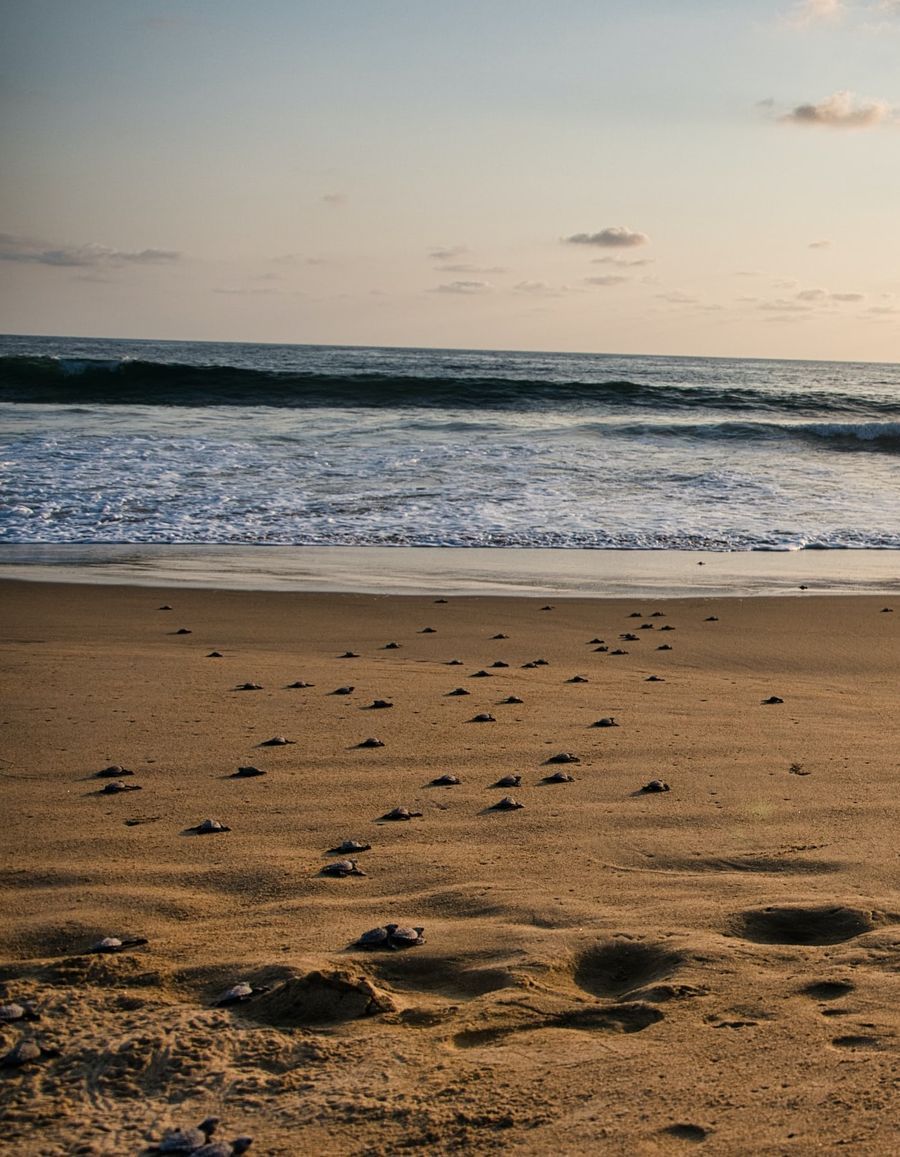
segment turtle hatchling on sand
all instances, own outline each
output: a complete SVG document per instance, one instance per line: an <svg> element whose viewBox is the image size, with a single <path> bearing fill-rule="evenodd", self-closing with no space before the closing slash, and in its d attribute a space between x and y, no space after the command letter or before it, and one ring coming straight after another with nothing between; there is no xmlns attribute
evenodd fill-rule
<svg viewBox="0 0 900 1157"><path fill-rule="evenodd" d="M356 746L360 748L377 748L382 747L385 745L383 740L372 737L368 737Z"/></svg>
<svg viewBox="0 0 900 1157"><path fill-rule="evenodd" d="M460 784L460 780L457 776L448 773L435 778L431 782L431 786L451 786Z"/></svg>
<svg viewBox="0 0 900 1157"><path fill-rule="evenodd" d="M481 723L496 722L495 717L489 713L480 713L472 718L471 722Z"/></svg>
<svg viewBox="0 0 900 1157"><path fill-rule="evenodd" d="M365 872L359 868L357 860L343 859L331 862L321 869L320 875L344 878L350 875L361 876L366 876Z"/></svg>
<svg viewBox="0 0 900 1157"><path fill-rule="evenodd" d="M544 761L548 764L568 764L581 762L579 757L570 752L561 752Z"/></svg>
<svg viewBox="0 0 900 1157"><path fill-rule="evenodd" d="M507 704L521 704L525 701L523 699L515 695L511 695L500 702Z"/></svg>
<svg viewBox="0 0 900 1157"><path fill-rule="evenodd" d="M425 941L423 927L404 927L392 922L382 927L369 930L361 935L355 943L356 947L368 950L392 949L396 950L422 945Z"/></svg>
<svg viewBox="0 0 900 1157"><path fill-rule="evenodd" d="M22 1021L34 1022L40 1020L40 1014L37 1010L35 1002L30 1000L18 1002L11 1002L7 1004L0 1005L0 1024L4 1024Z"/></svg>
<svg viewBox="0 0 900 1157"><path fill-rule="evenodd" d="M491 786L503 788L510 787L517 787L521 786L521 775L515 774L509 774L500 778Z"/></svg>
<svg viewBox="0 0 900 1157"><path fill-rule="evenodd" d="M552 784L574 782L575 777L570 774L570 773L562 771L558 771L545 778L544 782L548 784Z"/></svg>
<svg viewBox="0 0 900 1157"><path fill-rule="evenodd" d="M209 1142L219 1123L219 1117L208 1117L194 1128L170 1130L155 1148L158 1153L192 1153Z"/></svg>
<svg viewBox="0 0 900 1157"><path fill-rule="evenodd" d="M281 735L277 735L261 742L258 746L281 746L293 744L296 742Z"/></svg>
<svg viewBox="0 0 900 1157"><path fill-rule="evenodd" d="M370 705L370 709L385 709L393 707L393 703L394 702L382 699L375 699Z"/></svg>
<svg viewBox="0 0 900 1157"><path fill-rule="evenodd" d="M765 705L770 705L783 704L784 702L783 698L773 695L761 701Z"/></svg>
<svg viewBox="0 0 900 1157"><path fill-rule="evenodd" d="M492 806L492 810L517 810L523 808L525 805L510 796L504 796Z"/></svg>
<svg viewBox="0 0 900 1157"><path fill-rule="evenodd" d="M651 675L646 678L645 682L646 681L653 682L661 682L666 680L664 678L657 675Z"/></svg>
<svg viewBox="0 0 900 1157"><path fill-rule="evenodd" d="M655 649L658 651L672 651L672 646L668 644L662 644Z"/></svg>
<svg viewBox="0 0 900 1157"><path fill-rule="evenodd" d="M339 657L344 658L353 658L360 657L358 653L351 651L346 651Z"/></svg>
<svg viewBox="0 0 900 1157"><path fill-rule="evenodd" d="M214 1003L213 1007L227 1007L247 1002L255 996L271 991L269 986L255 986L248 982L239 982L223 992Z"/></svg>
<svg viewBox="0 0 900 1157"><path fill-rule="evenodd" d="M666 792L670 791L670 786L666 783L658 779L655 779L650 781L639 790L644 793L653 793Z"/></svg>
<svg viewBox="0 0 900 1157"><path fill-rule="evenodd" d="M95 778L113 778L117 779L135 775L134 771L119 765L111 765L100 770L95 773Z"/></svg>
<svg viewBox="0 0 900 1157"><path fill-rule="evenodd" d="M85 954L113 954L122 952L131 948L147 944L148 940L142 937L123 937L107 936L94 944Z"/></svg>
<svg viewBox="0 0 900 1157"><path fill-rule="evenodd" d="M109 795L138 790L142 790L141 785L135 784L128 784L121 780L115 780L106 784L100 790L100 794Z"/></svg>
<svg viewBox="0 0 900 1157"><path fill-rule="evenodd" d="M588 678L580 675L575 675L565 682L575 684L585 683L589 682Z"/></svg>
<svg viewBox="0 0 900 1157"><path fill-rule="evenodd" d="M354 685L345 685L335 689L331 694L336 695L347 695L352 694L355 689Z"/></svg>
<svg viewBox="0 0 900 1157"><path fill-rule="evenodd" d="M264 770L252 765L239 766L232 778L250 778L263 776L268 773Z"/></svg>
<svg viewBox="0 0 900 1157"><path fill-rule="evenodd" d="M595 727L600 727L604 728L609 727L620 726L615 718L616 717L604 717L597 720L592 726Z"/></svg>
<svg viewBox="0 0 900 1157"><path fill-rule="evenodd" d="M0 1058L0 1068L17 1068L60 1055L60 1049L46 1047L31 1039L22 1039L16 1045Z"/></svg>
<svg viewBox="0 0 900 1157"><path fill-rule="evenodd" d="M356 853L366 851L371 849L371 844L353 839L346 839L339 845L328 850L329 854Z"/></svg>
<svg viewBox="0 0 900 1157"><path fill-rule="evenodd" d="M394 821L405 821L417 817L421 817L423 813L419 811L413 811L404 806L399 806L384 814L380 819Z"/></svg>
<svg viewBox="0 0 900 1157"><path fill-rule="evenodd" d="M298 680L288 685L288 689L305 689L314 687L316 684L302 680Z"/></svg>
<svg viewBox="0 0 900 1157"><path fill-rule="evenodd" d="M200 835L213 834L219 834L231 831L230 827L226 826L216 819L207 818L197 825L186 830Z"/></svg>
<svg viewBox="0 0 900 1157"><path fill-rule="evenodd" d="M262 685L254 682L246 682L236 686L235 690L244 691L254 691L263 689Z"/></svg>

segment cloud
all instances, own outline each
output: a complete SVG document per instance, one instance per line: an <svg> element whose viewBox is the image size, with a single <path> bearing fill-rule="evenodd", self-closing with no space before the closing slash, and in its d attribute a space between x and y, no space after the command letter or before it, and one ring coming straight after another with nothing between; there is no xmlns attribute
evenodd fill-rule
<svg viewBox="0 0 900 1157"><path fill-rule="evenodd" d="M513 291L517 293L537 297L543 296L548 297L558 297L573 292L581 292L568 285L553 286L545 282L536 280L523 280L513 286Z"/></svg>
<svg viewBox="0 0 900 1157"><path fill-rule="evenodd" d="M874 127L892 118L893 110L887 102L880 100L860 102L849 91L838 91L817 104L801 104L778 118L780 123L819 127L857 129Z"/></svg>
<svg viewBox="0 0 900 1157"><path fill-rule="evenodd" d="M786 18L787 23L793 28L802 28L824 22L835 22L844 16L846 9L842 0L800 0L792 6Z"/></svg>
<svg viewBox="0 0 900 1157"><path fill-rule="evenodd" d="M676 304L693 305L699 303L699 299L680 290L675 290L670 292L656 294L657 298L671 304Z"/></svg>
<svg viewBox="0 0 900 1157"><path fill-rule="evenodd" d="M604 275L588 277L584 279L587 284L606 287L610 287L624 283L630 280L626 277L621 275Z"/></svg>
<svg viewBox="0 0 900 1157"><path fill-rule="evenodd" d="M796 300L809 303L840 302L859 302L865 300L865 295L857 292L834 292L820 288L814 288L801 291L796 294Z"/></svg>
<svg viewBox="0 0 900 1157"><path fill-rule="evenodd" d="M345 205L348 199L345 194L337 192L325 193L321 198L322 202L332 207L337 207Z"/></svg>
<svg viewBox="0 0 900 1157"><path fill-rule="evenodd" d="M808 244L808 248L813 249L825 249L831 246L831 241L826 239L821 239Z"/></svg>
<svg viewBox="0 0 900 1157"><path fill-rule="evenodd" d="M468 252L467 247L460 245L448 247L439 247L429 250L428 255L430 259L444 262L451 261L455 258Z"/></svg>
<svg viewBox="0 0 900 1157"><path fill-rule="evenodd" d="M508 272L507 268L496 266L480 266L473 264L448 264L436 266L436 271L445 272L492 275L493 274L502 274Z"/></svg>
<svg viewBox="0 0 900 1157"><path fill-rule="evenodd" d="M439 285L430 292L463 295L475 295L490 292L493 287L489 282L470 280L457 280L452 282Z"/></svg>
<svg viewBox="0 0 900 1157"><path fill-rule="evenodd" d="M181 258L181 254L175 251L150 248L138 251L123 251L93 243L81 245L57 245L42 241L0 233L0 261L37 264L59 267L88 268L107 267L120 267L135 264L162 264L174 262Z"/></svg>
<svg viewBox="0 0 900 1157"><path fill-rule="evenodd" d="M654 263L654 259L628 259L609 256L591 259L591 263L596 264L600 264L611 265L619 267L636 267L645 266Z"/></svg>
<svg viewBox="0 0 900 1157"><path fill-rule="evenodd" d="M833 293L830 295L832 300L840 302L860 302L865 300L865 294L854 292L843 292L841 293Z"/></svg>
<svg viewBox="0 0 900 1157"><path fill-rule="evenodd" d="M639 246L649 243L650 239L646 233L631 230L625 226L611 226L594 233L576 233L563 239L566 243L588 245L612 248L627 248Z"/></svg>

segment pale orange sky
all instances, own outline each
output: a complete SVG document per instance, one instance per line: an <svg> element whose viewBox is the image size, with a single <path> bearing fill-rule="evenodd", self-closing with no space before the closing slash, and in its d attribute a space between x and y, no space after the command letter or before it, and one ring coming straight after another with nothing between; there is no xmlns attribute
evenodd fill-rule
<svg viewBox="0 0 900 1157"><path fill-rule="evenodd" d="M406 0L180 0L0 0L4 29L4 178L0 249L3 332L197 339L900 360L900 4L889 0L773 2L563 0L553 7L531 0L466 0L452 5Z"/></svg>

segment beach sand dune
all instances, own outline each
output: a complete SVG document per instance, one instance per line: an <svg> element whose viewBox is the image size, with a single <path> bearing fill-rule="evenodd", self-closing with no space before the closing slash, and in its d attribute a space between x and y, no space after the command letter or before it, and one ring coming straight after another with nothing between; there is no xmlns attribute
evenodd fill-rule
<svg viewBox="0 0 900 1157"><path fill-rule="evenodd" d="M3 1054L32 1039L42 1053L0 1073L5 1145L21 1154L140 1154L172 1128L220 1116L220 1136L253 1135L255 1154L445 1152L883 1154L896 1150L900 1056L900 817L897 728L900 620L879 597L636 600L532 599L262 593L2 583L4 676L0 781L3 796L0 999L40 1017L0 1021ZM386 923L424 929L424 944L367 950L354 942ZM324 866L346 856L365 874L322 875ZM93 951L105 937L146 939L117 951ZM372 846L360 852L330 853L349 838ZM525 806L504 812L493 807L507 793ZM421 814L400 822L383 819L395 807ZM490 786L509 774L522 777L513 789ZM222 999L239 982L249 987L244 998ZM207 818L230 830L193 832ZM658 778L670 791L641 791ZM117 781L140 791L103 791ZM545 782L558 769L572 781Z"/></svg>

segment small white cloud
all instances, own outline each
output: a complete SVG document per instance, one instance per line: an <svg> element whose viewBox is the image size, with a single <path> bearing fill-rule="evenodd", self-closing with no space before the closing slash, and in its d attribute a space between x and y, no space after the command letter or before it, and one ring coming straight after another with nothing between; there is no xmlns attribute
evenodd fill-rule
<svg viewBox="0 0 900 1157"><path fill-rule="evenodd" d="M821 239L809 243L807 248L814 249L825 249L830 247L832 243L827 239Z"/></svg>
<svg viewBox="0 0 900 1157"><path fill-rule="evenodd" d="M435 267L436 271L445 272L492 275L501 274L508 272L507 268L496 266L481 266L473 264L459 263L453 263L451 264L440 265Z"/></svg>
<svg viewBox="0 0 900 1157"><path fill-rule="evenodd" d="M458 245L457 246L441 247L432 248L428 253L429 259L444 262L448 262L468 252L467 246Z"/></svg>
<svg viewBox="0 0 900 1157"><path fill-rule="evenodd" d="M830 294L832 300L840 302L854 303L865 300L865 294L854 292L845 292L837 293Z"/></svg>
<svg viewBox="0 0 900 1157"><path fill-rule="evenodd" d="M583 280L588 284L605 287L612 287L626 282L630 279L621 275L603 275L588 277Z"/></svg>
<svg viewBox="0 0 900 1157"><path fill-rule="evenodd" d="M609 265L620 267L639 267L648 265L654 263L654 259L645 258L643 259L628 259L609 256L591 259L591 263Z"/></svg>
<svg viewBox="0 0 900 1157"><path fill-rule="evenodd" d="M882 100L858 101L854 94L847 91L838 91L817 104L801 104L779 117L780 123L811 127L858 129L872 128L891 120L894 114L890 105Z"/></svg>
<svg viewBox="0 0 900 1157"><path fill-rule="evenodd" d="M801 0L794 4L786 17L786 21L791 27L802 28L821 23L835 22L841 19L846 11L844 3L840 0Z"/></svg>
<svg viewBox="0 0 900 1157"><path fill-rule="evenodd" d="M571 235L562 239L567 243L613 248L627 248L640 246L649 243L650 239L648 235L625 226L611 226L594 233L581 232Z"/></svg>
<svg viewBox="0 0 900 1157"><path fill-rule="evenodd" d="M128 265L163 264L178 261L182 255L176 251L149 248L137 251L123 251L94 243L79 245L55 245L47 242L0 233L0 261L37 264L60 267L92 268L101 267L120 267Z"/></svg>
<svg viewBox="0 0 900 1157"><path fill-rule="evenodd" d="M806 302L813 302L825 300L829 296L826 290L818 288L799 291L796 296L798 300Z"/></svg>
<svg viewBox="0 0 900 1157"><path fill-rule="evenodd" d="M656 294L657 299L662 300L671 304L680 304L691 305L698 304L699 299L681 290L676 290L668 292Z"/></svg>
<svg viewBox="0 0 900 1157"><path fill-rule="evenodd" d="M476 295L490 292L493 288L491 284L487 282L474 280L457 280L452 282L439 285L430 292L463 295Z"/></svg>

